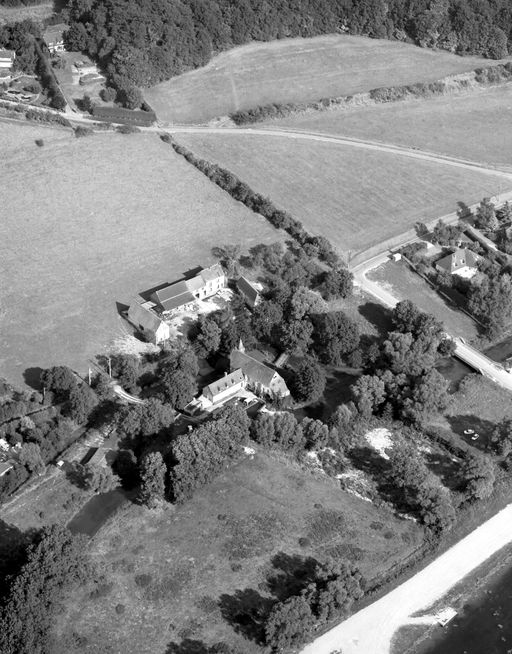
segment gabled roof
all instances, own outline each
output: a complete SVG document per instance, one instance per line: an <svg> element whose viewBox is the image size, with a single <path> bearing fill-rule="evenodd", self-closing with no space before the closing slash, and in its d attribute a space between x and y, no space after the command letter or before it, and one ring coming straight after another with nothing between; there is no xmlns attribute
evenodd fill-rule
<svg viewBox="0 0 512 654"><path fill-rule="evenodd" d="M276 374L279 376L277 372L259 361L255 359L245 352L236 349L231 352L230 358L231 368L241 368L245 376L253 383L258 383L267 388L270 388L272 380Z"/></svg>
<svg viewBox="0 0 512 654"><path fill-rule="evenodd" d="M220 264L215 264L210 267L206 269L200 270L199 276L206 282L215 280L225 276L224 270Z"/></svg>
<svg viewBox="0 0 512 654"><path fill-rule="evenodd" d="M128 315L129 319L136 325L141 325L146 330L156 332L162 323L162 320L153 312L145 308L140 303L135 303L129 306Z"/></svg>
<svg viewBox="0 0 512 654"><path fill-rule="evenodd" d="M214 396L234 386L243 382L244 380L244 376L241 369L237 369L231 373L212 383L208 385L203 388L203 395L208 389L213 396Z"/></svg>
<svg viewBox="0 0 512 654"><path fill-rule="evenodd" d="M478 263L478 255L469 249L457 249L457 250L438 261L436 265L442 268L451 274L463 267L476 268Z"/></svg>
<svg viewBox="0 0 512 654"><path fill-rule="evenodd" d="M242 276L237 280L237 287L242 294L249 300L254 303L257 299L259 295L259 290L248 280Z"/></svg>
<svg viewBox="0 0 512 654"><path fill-rule="evenodd" d="M0 49L0 59L5 60L14 60L15 56L15 51Z"/></svg>

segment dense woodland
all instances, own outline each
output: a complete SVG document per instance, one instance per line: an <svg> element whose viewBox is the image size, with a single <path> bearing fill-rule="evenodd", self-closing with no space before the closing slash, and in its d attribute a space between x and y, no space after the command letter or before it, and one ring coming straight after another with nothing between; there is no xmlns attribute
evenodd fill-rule
<svg viewBox="0 0 512 654"><path fill-rule="evenodd" d="M278 2L267 0L144 0L73 0L69 3L70 29L67 35L68 47L73 50L82 50L100 61L117 87L125 88L130 84L148 86L207 63L214 54L240 44L289 37L309 37L330 33L345 33L413 42L425 47L442 48L462 55L471 54L492 58L500 58L506 55L512 41L512 7L507 0L336 0L282 0Z"/></svg>

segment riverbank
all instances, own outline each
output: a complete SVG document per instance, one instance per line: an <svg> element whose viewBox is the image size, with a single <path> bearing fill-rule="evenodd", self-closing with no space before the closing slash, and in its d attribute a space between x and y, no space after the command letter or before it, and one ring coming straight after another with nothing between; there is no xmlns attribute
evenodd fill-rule
<svg viewBox="0 0 512 654"><path fill-rule="evenodd" d="M388 654L391 650L391 642L399 630L409 624L418 622L417 618L422 617L421 623L435 622L434 616L424 616L425 611L443 597L469 574L474 572L493 555L512 542L512 504L503 509L448 550L419 572L382 598L358 612L304 648L303 654L327 654L340 649L346 654Z"/></svg>
<svg viewBox="0 0 512 654"><path fill-rule="evenodd" d="M438 624L424 625L406 625L393 636L390 654L444 654L448 652L472 654L490 653L495 651L500 654L512 649L512 616L507 614L512 612L512 544L509 544L490 557L481 565L455 585L447 594L416 616L420 618L425 615L431 615L446 607L451 607L457 611L457 616L444 628ZM505 649L492 650L491 643L494 639L502 649L504 641L509 643Z"/></svg>

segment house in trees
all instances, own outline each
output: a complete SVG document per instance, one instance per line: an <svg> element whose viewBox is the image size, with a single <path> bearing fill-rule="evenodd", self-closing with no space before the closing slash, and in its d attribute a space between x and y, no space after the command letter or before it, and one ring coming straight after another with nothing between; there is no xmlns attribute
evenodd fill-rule
<svg viewBox="0 0 512 654"><path fill-rule="evenodd" d="M8 50L0 49L0 69L11 70L15 60L16 55L14 51Z"/></svg>
<svg viewBox="0 0 512 654"><path fill-rule="evenodd" d="M215 404L222 403L233 397L245 387L245 380L241 370L237 369L218 380L208 385L203 388L202 394L210 403Z"/></svg>
<svg viewBox="0 0 512 654"><path fill-rule="evenodd" d="M152 310L153 302L133 302L128 309L128 319L144 337L148 341L156 345L170 338L170 326L164 321Z"/></svg>
<svg viewBox="0 0 512 654"><path fill-rule="evenodd" d="M221 265L215 264L209 268L201 270L198 274L191 278L173 283L158 290L152 294L151 299L161 312L168 312L178 309L186 309L191 307L197 299L203 300L214 295L220 290L227 286L227 277Z"/></svg>
<svg viewBox="0 0 512 654"><path fill-rule="evenodd" d="M68 30L68 25L63 23L50 26L48 26L43 35L43 38L51 54L65 52L64 37L64 32Z"/></svg>
<svg viewBox="0 0 512 654"><path fill-rule="evenodd" d="M231 352L230 357L230 364L231 370L241 370L244 377L246 387L261 395L266 395L272 397L288 397L290 393L285 381L279 373L266 365L250 354L246 352L242 342L240 342L239 347Z"/></svg>
<svg viewBox="0 0 512 654"><path fill-rule="evenodd" d="M252 310L260 301L260 290L262 289L257 287L260 286L250 281L243 276L242 276L237 280L236 285L238 290L244 299L248 307Z"/></svg>
<svg viewBox="0 0 512 654"><path fill-rule="evenodd" d="M479 255L468 249L457 249L452 253L441 259L436 264L437 271L446 272L452 275L456 275L468 279L472 278L478 270L478 265Z"/></svg>

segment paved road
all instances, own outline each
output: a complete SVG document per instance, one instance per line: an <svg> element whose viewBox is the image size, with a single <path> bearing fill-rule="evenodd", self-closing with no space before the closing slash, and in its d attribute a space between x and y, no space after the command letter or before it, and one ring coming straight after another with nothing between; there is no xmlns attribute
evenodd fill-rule
<svg viewBox="0 0 512 654"><path fill-rule="evenodd" d="M389 654L392 637L400 627L415 621L411 616L419 611L428 609L429 605L441 598L459 581L496 552L512 541L512 505L509 505L439 557L435 561L379 600L358 612L304 648L300 654L332 654L339 651L345 654Z"/></svg>
<svg viewBox="0 0 512 654"><path fill-rule="evenodd" d="M456 346L455 355L471 367L506 389L512 391L512 374L506 371L503 366L497 363L466 343L460 338L452 337ZM386 252L376 256L360 265L354 267L353 271L355 283L386 306L392 309L399 300L378 283L367 278L368 272L382 264L388 260L389 256Z"/></svg>

